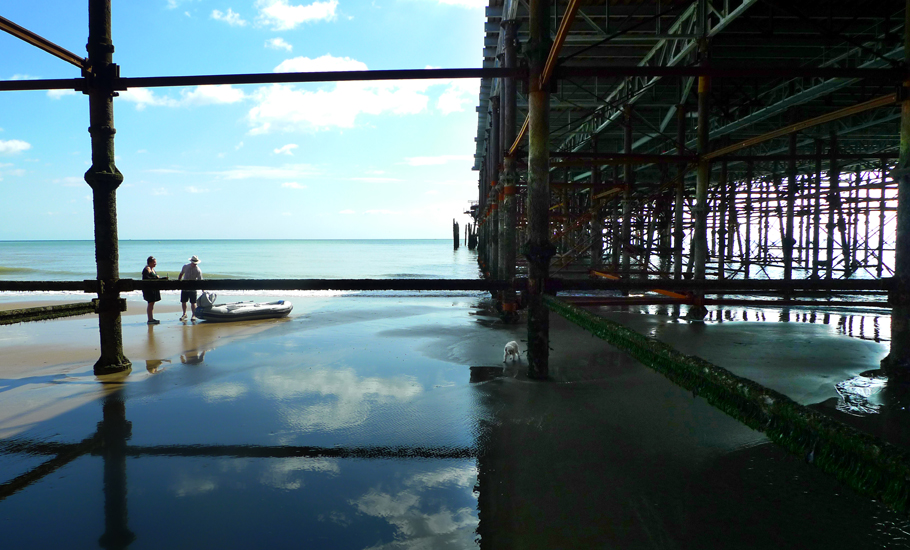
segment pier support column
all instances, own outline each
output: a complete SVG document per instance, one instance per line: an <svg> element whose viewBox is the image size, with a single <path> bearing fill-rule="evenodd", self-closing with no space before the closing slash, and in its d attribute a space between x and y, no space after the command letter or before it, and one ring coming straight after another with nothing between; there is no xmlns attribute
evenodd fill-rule
<svg viewBox="0 0 910 550"><path fill-rule="evenodd" d="M785 221L785 233L782 244L783 249L784 273L784 280L788 283L792 281L793 258L794 246L796 242L794 235L794 213L795 199L798 185L797 180L797 169L795 156L797 149L797 134L794 132L789 135L789 144L788 179L786 200ZM784 293L785 299L789 299L790 294L789 290Z"/></svg>
<svg viewBox="0 0 910 550"><path fill-rule="evenodd" d="M590 249L591 259L590 265L591 269L599 270L602 269L604 246L604 240L603 236L604 228L604 220L603 211L595 197L595 187L600 181L600 166L596 165L592 167L591 178L592 187L589 194L590 198L591 219L590 221L591 243ZM592 139L593 152L597 153L599 144L597 134Z"/></svg>
<svg viewBox="0 0 910 550"><path fill-rule="evenodd" d="M684 187L686 166L684 162L677 165L677 178L673 217L673 260L674 270L673 279L678 281L682 279L684 239L684 209L685 191ZM684 103L677 106L677 152L681 157L685 152L685 136L686 112Z"/></svg>
<svg viewBox="0 0 910 550"><path fill-rule="evenodd" d="M549 324L549 312L542 299L549 272L549 263L556 250L549 239L549 88L541 87L540 76L543 71L551 45L548 25L550 4L543 0L529 0L529 40L526 46L529 64L529 87L528 102L529 112L528 199L527 213L528 227L528 239L523 251L529 262L528 303L528 378L543 379L548 378Z"/></svg>
<svg viewBox="0 0 910 550"><path fill-rule="evenodd" d="M709 124L709 106L710 78L702 75L698 80L697 163L697 182L695 204L692 209L695 220L692 243L692 252L694 268L693 280L705 281L708 244L707 240L708 208L708 188L711 169L710 160L703 158L708 152ZM694 291L694 304L690 307L686 317L691 320L703 320L707 314L707 310L703 304L704 296L704 291ZM703 38L699 47L703 65L707 55L707 40ZM706 12L702 17L707 17Z"/></svg>
<svg viewBox="0 0 910 550"><path fill-rule="evenodd" d="M123 354L121 311L125 311L125 301L121 299L116 287L119 279L119 257L116 206L116 190L123 181L123 176L115 166L113 105L114 79L118 76L119 68L112 61L113 48L111 37L111 0L89 0L89 34L87 49L91 68L85 72L90 109L90 131L92 148L92 166L83 177L92 189L95 233L95 253L99 286L96 310L99 316L99 325L101 356L93 367L97 376L131 369L131 363Z"/></svg>
<svg viewBox="0 0 910 550"><path fill-rule="evenodd" d="M630 278L631 260L630 256L631 244L631 219L632 201L631 196L633 181L633 165L629 162L624 164L623 180L622 213L621 245L622 271L622 277ZM629 156L632 151L632 105L625 105L623 114L624 128L624 153Z"/></svg>
<svg viewBox="0 0 910 550"><path fill-rule="evenodd" d="M516 274L516 208L517 176L514 156L507 154L516 136L516 81L514 77L508 77L502 80L501 120L501 150L506 153L502 160L502 173L500 179L503 191L503 199L500 208L501 224L500 261L503 279L512 281ZM517 66L516 49L517 45L516 41L518 22L511 20L502 22L505 31L504 54L503 60L506 68L513 68ZM515 323L518 319L516 293L512 288L502 291L501 300L501 317L505 323Z"/></svg>
<svg viewBox="0 0 910 550"><path fill-rule="evenodd" d="M889 301L892 307L892 333L890 354L880 363L890 378L905 381L910 380L910 98L910 79L903 82L903 100L901 108L900 139L900 151L897 169L893 174L898 186L898 198L896 230L894 285L890 293ZM907 0L905 9L904 46L905 63L910 62L910 0Z"/></svg>

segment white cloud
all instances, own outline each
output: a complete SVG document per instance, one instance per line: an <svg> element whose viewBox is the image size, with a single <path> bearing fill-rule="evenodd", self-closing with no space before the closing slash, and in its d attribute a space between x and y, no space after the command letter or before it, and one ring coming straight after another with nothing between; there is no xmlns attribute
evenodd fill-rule
<svg viewBox="0 0 910 550"><path fill-rule="evenodd" d="M30 144L24 141L18 140L0 140L0 155L5 155L18 154L31 148Z"/></svg>
<svg viewBox="0 0 910 550"><path fill-rule="evenodd" d="M286 490L295 490L304 485L299 472L317 472L321 474L336 475L340 473L340 468L335 460L320 458L284 458L286 459L269 460L267 468L259 480L263 485Z"/></svg>
<svg viewBox="0 0 910 550"><path fill-rule="evenodd" d="M437 108L444 114L449 114L453 112L461 112L465 110L465 106L473 106L479 89L479 81L476 79L458 79L450 82L449 86L440 96L437 102Z"/></svg>
<svg viewBox="0 0 910 550"><path fill-rule="evenodd" d="M277 50L281 49L285 50L289 52L292 51L293 47L292 45L288 43L282 38L278 37L279 38L273 38L265 42L265 47Z"/></svg>
<svg viewBox="0 0 910 550"><path fill-rule="evenodd" d="M383 519L396 529L395 537L399 544L385 546L382 548L462 548L471 546L475 535L478 519L473 507L464 507L450 511L439 499L429 495L424 499L422 495L428 491L444 487L470 492L477 480L476 467L446 468L438 471L419 474L404 482L408 489L395 493L385 492L375 487L358 499L349 501L360 513Z"/></svg>
<svg viewBox="0 0 910 550"><path fill-rule="evenodd" d="M306 189L307 187L306 185L302 185L296 182L286 182L281 185L282 188L302 189Z"/></svg>
<svg viewBox="0 0 910 550"><path fill-rule="evenodd" d="M229 7L226 13L219 10L213 10L211 14L211 18L220 21L224 22L232 26L243 26L247 25L247 21L243 20L239 14L235 12Z"/></svg>
<svg viewBox="0 0 910 550"><path fill-rule="evenodd" d="M162 187L158 188L152 189L151 194L157 196L163 196L170 195L170 192L165 188Z"/></svg>
<svg viewBox="0 0 910 550"><path fill-rule="evenodd" d="M366 64L360 61L346 57L335 57L327 54L317 58L313 59L306 57L297 57L285 60L274 69L274 72L282 73L293 72L318 72L341 71L365 71L368 69Z"/></svg>
<svg viewBox="0 0 910 550"><path fill-rule="evenodd" d="M410 157L405 159L407 164L411 166L418 166L439 165L451 162L461 162L472 163L474 159L469 155L438 155L440 156Z"/></svg>
<svg viewBox="0 0 910 550"><path fill-rule="evenodd" d="M297 144L287 144L283 146L272 151L276 154L280 154L293 155L293 150L299 147Z"/></svg>
<svg viewBox="0 0 910 550"><path fill-rule="evenodd" d="M35 80L39 78L36 76L25 74L14 74L11 78L11 80Z"/></svg>
<svg viewBox="0 0 910 550"><path fill-rule="evenodd" d="M379 115L383 114L412 115L425 111L430 98L424 93L428 83L400 81L396 82L342 82L335 85L334 89L313 91L297 89L293 86L276 84L259 90L254 95L256 105L248 112L248 121L252 127L250 133L254 135L278 131L315 131L333 128L353 128L359 115Z"/></svg>
<svg viewBox="0 0 910 550"><path fill-rule="evenodd" d="M167 96L158 96L151 89L135 88L120 92L119 99L136 104L137 110L142 110L149 106L180 107L209 105L214 104L229 104L239 102L246 97L243 91L230 85L213 85L209 86L198 86L189 91L184 90L180 94L180 100Z"/></svg>
<svg viewBox="0 0 910 550"><path fill-rule="evenodd" d="M461 109L468 100L473 101L476 94L476 84L466 84L456 80L433 80L367 81L348 81L307 84L276 84L260 88L249 96L256 104L249 112L247 118L251 127L250 134L255 135L276 132L310 132L354 127L361 115L412 115L426 112L430 103L429 91L434 87L447 86L437 103L440 110L447 113ZM314 59L301 56L285 60L274 69L278 73L299 72L368 71L366 63L347 57L335 57L328 54Z"/></svg>
<svg viewBox="0 0 910 550"><path fill-rule="evenodd" d="M135 103L137 110L142 110L149 106L178 106L178 102L168 97L156 96L151 90L143 88L135 88L124 91L121 91L116 99L128 102Z"/></svg>
<svg viewBox="0 0 910 550"><path fill-rule="evenodd" d="M353 369L333 367L319 367L297 371L286 371L264 370L255 377L261 390L280 399L284 403L296 402L294 406L285 411L281 411L282 417L296 432L306 432L314 430L337 430L361 424L371 418L374 407L403 403L415 398L422 393L422 388L412 376L400 376L395 378L361 377ZM312 400L304 398L315 395L332 398Z"/></svg>
<svg viewBox="0 0 910 550"><path fill-rule="evenodd" d="M363 213L367 214L390 215L397 215L401 214L401 212L384 209L370 209L372 210L367 210Z"/></svg>
<svg viewBox="0 0 910 550"><path fill-rule="evenodd" d="M200 188L193 186L189 186L184 189L188 192L194 194L205 193L209 191L209 189L204 188Z"/></svg>
<svg viewBox="0 0 910 550"><path fill-rule="evenodd" d="M70 96L77 95L77 91L66 89L58 89L54 90L47 90L47 96L52 99L58 100L65 96Z"/></svg>
<svg viewBox="0 0 910 550"><path fill-rule="evenodd" d="M207 402L217 402L232 401L246 394L247 390L246 386L238 383L221 383L206 386L206 389L202 391L203 399Z"/></svg>
<svg viewBox="0 0 910 550"><path fill-rule="evenodd" d="M330 21L335 19L338 0L317 1L307 5L290 5L287 0L257 0L255 6L259 10L258 23L278 31L293 29L304 23L320 21Z"/></svg>
<svg viewBox="0 0 910 550"><path fill-rule="evenodd" d="M238 102L242 100L246 97L243 91L230 85L212 85L210 86L199 86L188 92L182 92L181 104L191 106L215 104L230 104Z"/></svg>
<svg viewBox="0 0 910 550"><path fill-rule="evenodd" d="M85 179L75 176L65 177L66 178L55 179L54 182L66 187L82 187L86 185Z"/></svg>
<svg viewBox="0 0 910 550"><path fill-rule="evenodd" d="M312 177L320 172L310 165L304 164L296 164L294 165L285 165L280 167L266 166L238 166L232 169L224 171L209 173L229 180L249 179L254 178L291 180Z"/></svg>
<svg viewBox="0 0 910 550"><path fill-rule="evenodd" d="M353 177L349 180L370 183L387 183L400 182L405 181L398 178L384 177Z"/></svg>
<svg viewBox="0 0 910 550"><path fill-rule="evenodd" d="M487 6L487 2L484 0L438 0L438 3L445 5L449 5L459 7L473 9L482 9Z"/></svg>

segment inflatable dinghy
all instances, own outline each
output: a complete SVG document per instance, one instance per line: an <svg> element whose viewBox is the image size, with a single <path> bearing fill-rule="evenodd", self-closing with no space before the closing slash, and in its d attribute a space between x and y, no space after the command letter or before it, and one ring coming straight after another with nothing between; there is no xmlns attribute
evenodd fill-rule
<svg viewBox="0 0 910 550"><path fill-rule="evenodd" d="M196 317L209 322L218 322L251 320L286 317L291 311L293 307L290 301L284 300L265 303L258 303L250 301L221 304L214 304L215 294L204 292L197 302Z"/></svg>

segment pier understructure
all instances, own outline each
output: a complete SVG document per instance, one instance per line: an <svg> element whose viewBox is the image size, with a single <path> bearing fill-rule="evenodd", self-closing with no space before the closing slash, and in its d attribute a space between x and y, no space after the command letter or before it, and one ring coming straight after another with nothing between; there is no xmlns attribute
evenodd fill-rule
<svg viewBox="0 0 910 550"><path fill-rule="evenodd" d="M1 17L0 28L80 69L77 78L0 81L0 91L69 89L85 93L89 98L92 163L84 178L93 193L97 279L82 281L0 281L0 291L80 290L98 296L89 306L98 314L101 356L93 369L98 376L131 369L122 341L123 292L147 289L241 290L478 290L494 292L504 319L514 321L527 310L528 378L548 378L549 311L555 312L605 340L852 487L900 510L910 509L910 459L904 450L841 424L777 392L599 316L571 302L571 292L590 291L586 303L666 303L685 308L689 320L702 321L706 305L730 303L731 294L755 304L886 307L891 309L891 347L882 367L895 383L910 378L910 27L910 0L783 2L779 0L605 0L560 2L493 0L488 8L482 68L206 75L167 77L123 77L113 57L110 0L89 0L88 57L83 58ZM479 173L479 191L466 237L478 249L485 279L277 280L136 281L119 277L116 190L124 179L114 162L113 98L120 90L173 86L455 78L481 78L475 167ZM13 323L34 317L34 312L15 311ZM65 312L41 311L49 318Z"/></svg>
<svg viewBox="0 0 910 550"><path fill-rule="evenodd" d="M527 78L484 78L481 85L474 169L479 172L479 194L471 209L478 229L480 263L491 280L528 279L526 294L504 290L497 295L504 320L516 320L516 310L527 306L530 376L547 376L546 307L540 300L555 279L619 291L585 299L587 304L667 303L682 306L689 320L703 320L707 304L731 303L731 293L782 305L804 303L891 307L892 351L881 365L892 378L906 378L910 370L910 224L908 74L907 1L880 2L744 0L518 2L493 0L487 9L484 67L527 70Z"/></svg>

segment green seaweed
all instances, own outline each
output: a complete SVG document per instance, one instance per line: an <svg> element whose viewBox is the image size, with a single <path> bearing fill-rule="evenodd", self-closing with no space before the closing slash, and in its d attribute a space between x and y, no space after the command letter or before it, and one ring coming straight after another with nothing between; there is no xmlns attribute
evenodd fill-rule
<svg viewBox="0 0 910 550"><path fill-rule="evenodd" d="M722 411L753 429L763 432L774 442L861 493L877 499L895 510L907 512L910 505L910 454L870 434L862 432L797 403L784 395L745 378L740 377L699 357L686 355L661 342L548 295L544 295L544 302L551 310L629 354Z"/></svg>

